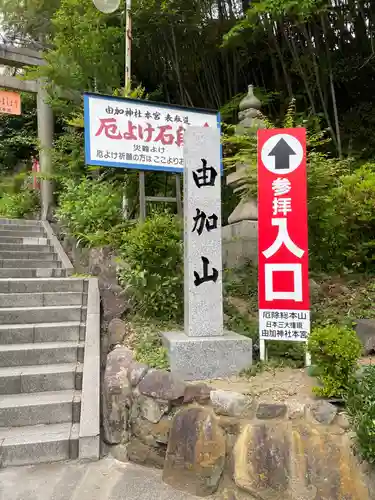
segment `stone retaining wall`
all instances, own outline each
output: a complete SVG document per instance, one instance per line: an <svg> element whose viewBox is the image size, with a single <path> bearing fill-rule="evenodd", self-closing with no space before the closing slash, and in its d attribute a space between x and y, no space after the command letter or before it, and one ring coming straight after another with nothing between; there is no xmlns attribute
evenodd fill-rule
<svg viewBox="0 0 375 500"><path fill-rule="evenodd" d="M138 463L163 469L163 478L168 484L198 496L220 495L216 498L244 498L266 500L369 500L368 478L352 453L348 419L344 414L339 414L336 407L324 401L317 401L307 406L299 402L271 404L260 402L248 395L220 390L213 390L204 383L187 384L166 371L152 369L134 361L131 350L118 346L108 355L103 387L103 416L104 438L114 456L120 460L128 459Z"/></svg>

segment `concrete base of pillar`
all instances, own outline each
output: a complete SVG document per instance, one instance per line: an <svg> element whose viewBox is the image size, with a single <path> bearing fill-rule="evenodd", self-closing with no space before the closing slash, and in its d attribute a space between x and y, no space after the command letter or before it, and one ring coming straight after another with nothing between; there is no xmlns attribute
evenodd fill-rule
<svg viewBox="0 0 375 500"><path fill-rule="evenodd" d="M251 339L233 332L225 332L224 336L210 337L189 337L182 332L164 332L162 335L164 344L168 351L171 372L179 376L186 381L200 380L220 378L224 378L239 374L244 369L248 368L252 363L252 341Z"/></svg>

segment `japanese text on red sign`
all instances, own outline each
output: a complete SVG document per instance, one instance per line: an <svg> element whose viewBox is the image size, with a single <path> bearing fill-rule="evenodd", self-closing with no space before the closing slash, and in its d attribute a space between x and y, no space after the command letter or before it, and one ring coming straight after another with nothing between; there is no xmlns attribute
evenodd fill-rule
<svg viewBox="0 0 375 500"><path fill-rule="evenodd" d="M306 340L309 331L308 290L306 292L307 274L307 236L306 199L303 195L305 187L305 174L303 160L304 156L302 148L295 137L287 134L285 129L282 134L278 131L260 131L259 137L266 133L261 144L262 152L260 156L259 178L259 314L261 339L290 340ZM300 148L291 147L296 144Z"/></svg>

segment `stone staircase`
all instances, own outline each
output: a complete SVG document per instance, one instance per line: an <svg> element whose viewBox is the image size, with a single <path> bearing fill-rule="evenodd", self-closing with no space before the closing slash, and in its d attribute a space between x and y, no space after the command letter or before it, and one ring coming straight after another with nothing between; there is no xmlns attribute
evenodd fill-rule
<svg viewBox="0 0 375 500"><path fill-rule="evenodd" d="M99 458L99 304L97 280L67 277L72 273L72 267L48 223L39 221L20 221L0 219L0 467L58 461L80 457L94 459Z"/></svg>

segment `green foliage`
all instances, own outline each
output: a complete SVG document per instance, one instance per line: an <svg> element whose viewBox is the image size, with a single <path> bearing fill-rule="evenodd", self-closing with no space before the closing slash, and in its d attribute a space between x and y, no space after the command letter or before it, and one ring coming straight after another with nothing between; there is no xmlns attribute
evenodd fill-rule
<svg viewBox="0 0 375 500"><path fill-rule="evenodd" d="M183 313L183 273L182 250L182 228L180 219L167 213L154 213L142 224L138 224L124 234L121 247L121 257L123 261L119 274L120 283L129 291L134 302L135 310L147 316L177 321L181 320Z"/></svg>
<svg viewBox="0 0 375 500"><path fill-rule="evenodd" d="M9 173L16 169L19 165L27 162L31 166L31 157L36 153L37 147L37 129L36 106L36 100L35 95L26 93L21 93L22 113L20 116L0 113L0 135L1 139L0 152L0 173Z"/></svg>
<svg viewBox="0 0 375 500"><path fill-rule="evenodd" d="M152 368L163 369L168 369L169 367L167 348L163 347L160 335L151 329L144 328L143 331L138 334L137 340L133 345L135 352L135 357L138 362L146 364Z"/></svg>
<svg viewBox="0 0 375 500"><path fill-rule="evenodd" d="M318 371L318 379L322 386L313 388L317 395L330 398L335 397L343 397L348 388L356 369L357 364L361 351L361 344L354 330L346 327L328 326L313 329L308 341L308 349L312 356L312 360Z"/></svg>
<svg viewBox="0 0 375 500"><path fill-rule="evenodd" d="M373 464L375 463L375 366L367 366L363 371L350 385L345 399L346 405L346 410L352 423L353 429L356 434L356 442L358 450L362 458Z"/></svg>
<svg viewBox="0 0 375 500"><path fill-rule="evenodd" d="M111 243L111 232L122 220L121 208L122 198L121 189L113 183L84 178L79 182L76 180L65 180L63 189L60 194L59 207L56 212L56 216L67 232L77 239L84 246L99 246Z"/></svg>
<svg viewBox="0 0 375 500"><path fill-rule="evenodd" d="M55 11L52 20L54 35L54 47L46 53L45 58L48 65L38 68L37 73L50 79L59 87L72 90L87 90L111 93L112 89L120 86L120 74L123 64L121 57L121 46L124 35L116 14L112 16L105 15L96 8L91 0L61 0L59 8Z"/></svg>
<svg viewBox="0 0 375 500"><path fill-rule="evenodd" d="M350 269L371 270L375 262L375 243L373 237L375 230L375 164L366 164L351 173L346 173L338 178L331 190L322 190L320 195L316 194L313 198L313 210L311 210L313 224L310 230L314 247L316 246L315 259L320 258L321 264L324 258L326 265L333 269L338 267ZM334 175L336 169L329 164L331 175Z"/></svg>
<svg viewBox="0 0 375 500"><path fill-rule="evenodd" d="M371 318L375 317L375 310L373 306L375 299L375 280L373 276L369 276L349 273L343 276L321 277L317 276L314 280L318 287L318 290L312 292L311 303L312 323L314 327L322 327L330 325L334 325L348 327L352 327L356 319L363 318Z"/></svg>
<svg viewBox="0 0 375 500"><path fill-rule="evenodd" d="M27 218L33 216L37 211L39 207L39 198L36 191L27 188L23 188L18 192L3 192L0 196L0 217L9 218Z"/></svg>

